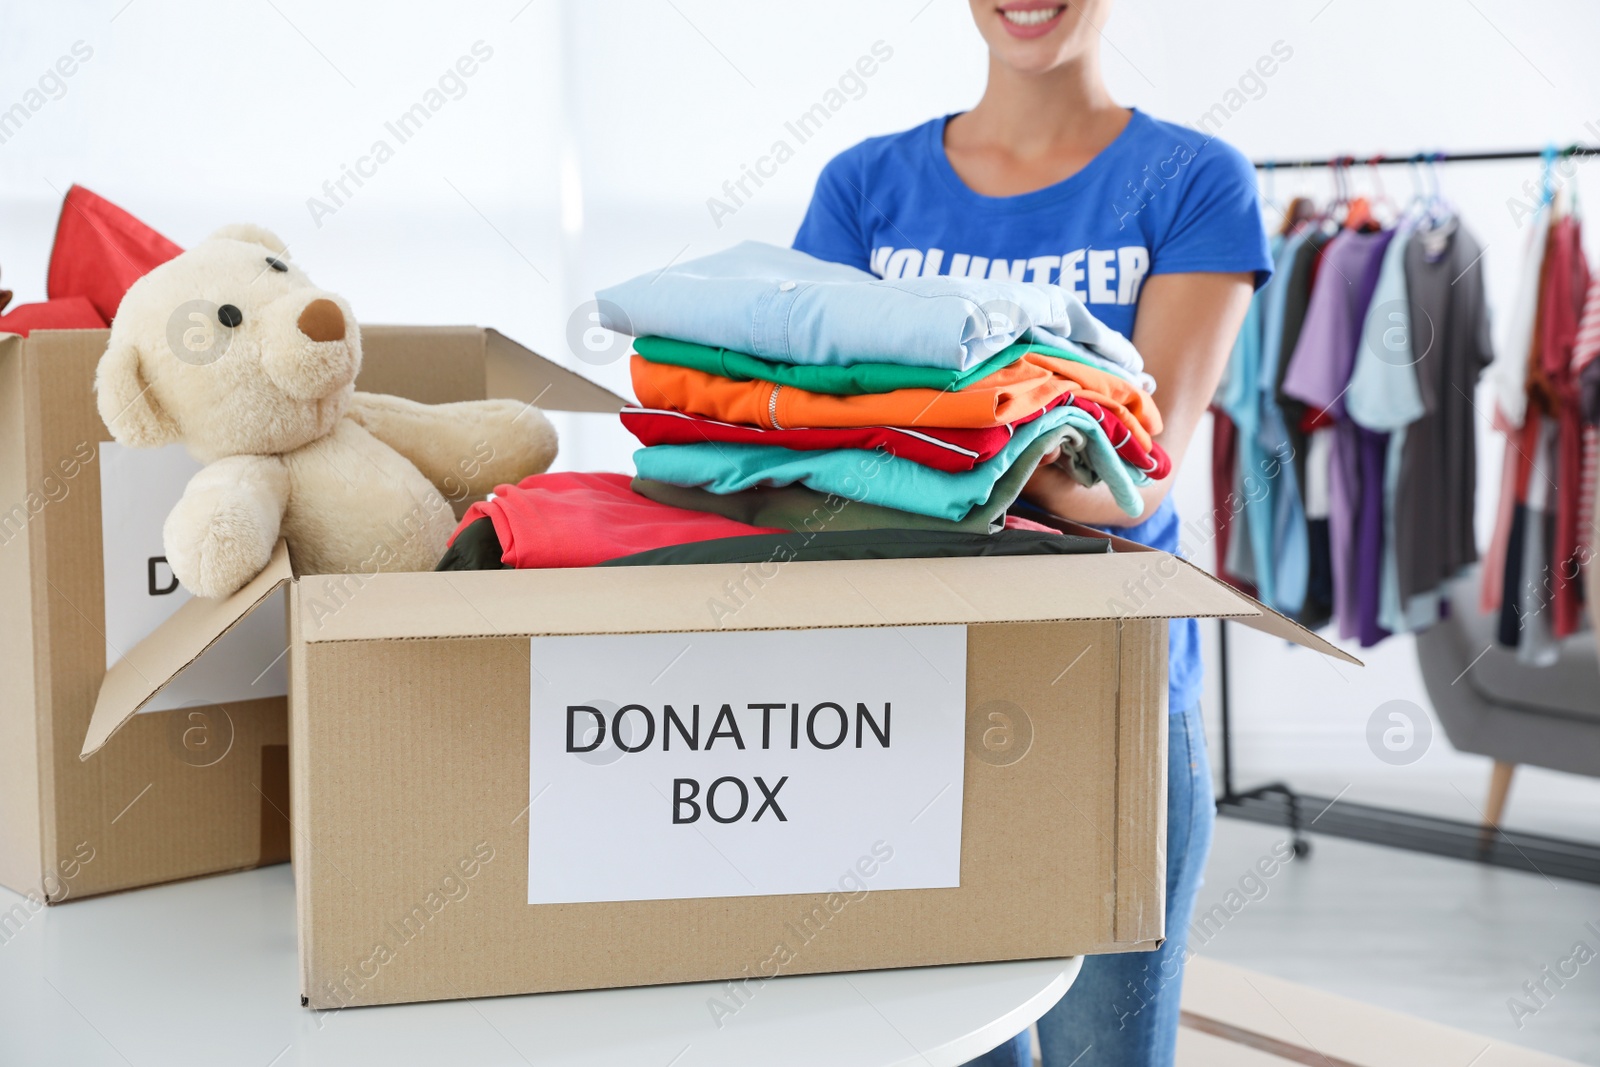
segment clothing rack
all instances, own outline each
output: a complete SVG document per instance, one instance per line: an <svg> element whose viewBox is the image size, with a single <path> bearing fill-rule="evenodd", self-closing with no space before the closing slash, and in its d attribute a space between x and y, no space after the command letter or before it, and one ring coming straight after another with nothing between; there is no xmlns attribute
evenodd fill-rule
<svg viewBox="0 0 1600 1067"><path fill-rule="evenodd" d="M1586 882L1600 885L1600 845L1528 833L1365 804L1295 791L1287 782L1277 781L1242 791L1235 789L1232 744L1228 621L1218 619L1222 790L1216 801L1219 815L1289 828L1296 857L1309 855L1308 829L1320 834ZM1551 164L1563 159L1585 160L1600 157L1600 146L1573 144L1563 148L1492 150L1461 152L1419 152L1404 156L1378 155L1255 161L1254 168L1271 174L1279 170L1323 169L1346 170L1359 166L1430 165L1449 163L1536 160Z"/></svg>
<svg viewBox="0 0 1600 1067"><path fill-rule="evenodd" d="M1349 167L1357 166L1478 162L1572 158L1585 159L1600 155L1600 146L1574 144L1564 148L1498 150L1485 150L1465 152L1420 152L1404 156L1380 154L1367 157L1345 156L1291 160L1258 160L1253 165L1258 170Z"/></svg>

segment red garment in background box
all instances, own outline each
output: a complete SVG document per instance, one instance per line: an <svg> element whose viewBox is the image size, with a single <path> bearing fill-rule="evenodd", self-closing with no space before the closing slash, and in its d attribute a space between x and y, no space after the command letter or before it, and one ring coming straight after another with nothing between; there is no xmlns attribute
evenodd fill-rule
<svg viewBox="0 0 1600 1067"><path fill-rule="evenodd" d="M70 297L85 297L100 315L102 326L111 321L128 287L147 272L180 254L181 248L127 212L85 188L73 184L66 194L57 226L47 279L47 294L51 300Z"/></svg>
<svg viewBox="0 0 1600 1067"><path fill-rule="evenodd" d="M0 333L15 334L26 337L34 329L102 329L108 324L85 297L67 297L43 302L19 305L0 317Z"/></svg>
<svg viewBox="0 0 1600 1067"><path fill-rule="evenodd" d="M611 473L567 472L529 476L516 486L499 485L492 500L474 503L466 512L451 541L472 521L488 516L503 549L502 562L513 568L553 568L584 567L633 553L709 539L787 532L781 529L752 526L719 516L658 503L632 492L630 476Z"/></svg>

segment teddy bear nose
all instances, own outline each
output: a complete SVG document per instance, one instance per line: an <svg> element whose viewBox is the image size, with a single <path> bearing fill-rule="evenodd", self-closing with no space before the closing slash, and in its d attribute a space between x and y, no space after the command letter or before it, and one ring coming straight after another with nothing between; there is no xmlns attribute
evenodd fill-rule
<svg viewBox="0 0 1600 1067"><path fill-rule="evenodd" d="M341 340L345 337L346 325L343 313L333 301L323 298L319 298L308 303L297 320L298 329L311 340L317 342L328 342Z"/></svg>

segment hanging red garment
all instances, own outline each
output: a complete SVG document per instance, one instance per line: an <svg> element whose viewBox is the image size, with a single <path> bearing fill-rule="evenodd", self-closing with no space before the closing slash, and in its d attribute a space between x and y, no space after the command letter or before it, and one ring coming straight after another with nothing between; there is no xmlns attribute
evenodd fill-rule
<svg viewBox="0 0 1600 1067"><path fill-rule="evenodd" d="M1212 470L1213 518L1215 526L1216 576L1248 595L1255 596L1257 591L1252 583L1230 572L1226 566L1231 538L1233 519L1243 506L1234 492L1234 477L1237 453L1237 426L1220 407L1214 406L1210 408L1213 419Z"/></svg>
<svg viewBox="0 0 1600 1067"><path fill-rule="evenodd" d="M127 287L153 268L179 255L181 248L127 212L85 188L73 184L66 194L58 221L47 279L47 294L51 300L69 297L85 297L103 319L102 326L113 318Z"/></svg>
<svg viewBox="0 0 1600 1067"><path fill-rule="evenodd" d="M1583 425L1577 378L1573 372L1574 354L1584 300L1591 280L1581 245L1581 226L1576 216L1558 219L1551 231L1545 281L1540 300L1540 344L1538 389L1547 392L1543 404L1557 423L1557 475L1554 507L1555 525L1549 580L1553 588L1553 634L1559 638L1576 633L1581 619L1578 544L1583 458Z"/></svg>
<svg viewBox="0 0 1600 1067"><path fill-rule="evenodd" d="M1592 276L1581 317L1571 365L1573 375L1578 384L1582 416L1584 420L1579 504L1577 557L1585 567L1592 566L1593 555L1600 542L1594 531L1596 482L1600 469L1600 410L1600 367L1595 363L1600 354L1600 276Z"/></svg>

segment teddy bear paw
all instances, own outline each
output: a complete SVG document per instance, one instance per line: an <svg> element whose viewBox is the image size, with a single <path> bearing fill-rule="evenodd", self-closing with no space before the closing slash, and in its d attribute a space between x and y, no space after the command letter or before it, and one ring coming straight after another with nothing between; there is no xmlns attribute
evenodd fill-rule
<svg viewBox="0 0 1600 1067"><path fill-rule="evenodd" d="M262 571L270 560L275 537L268 537L249 507L224 507L216 510L205 523L187 524L178 510L169 517L164 534L169 565L182 586L194 595L205 598L219 598L231 595Z"/></svg>

